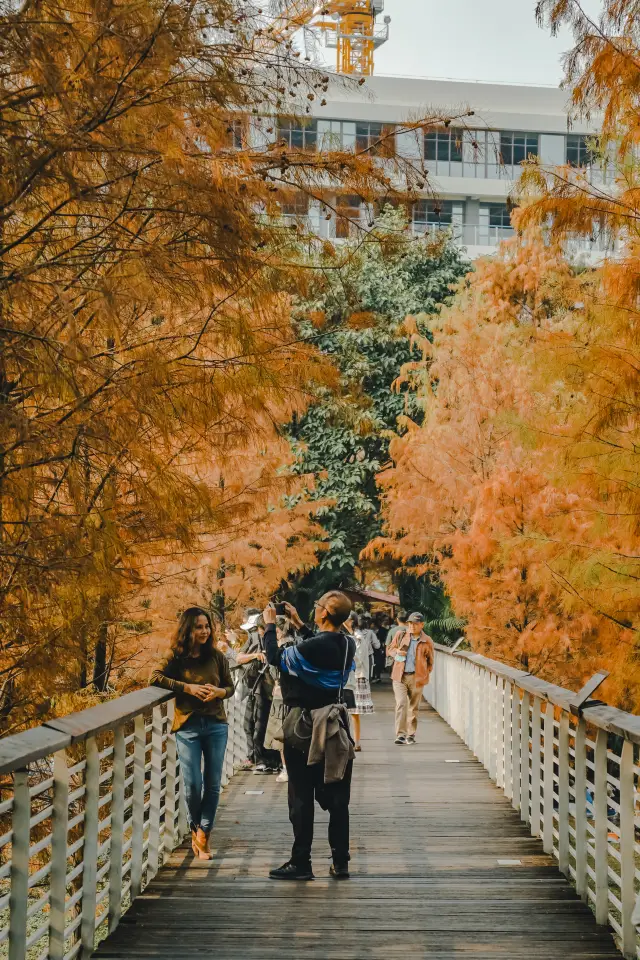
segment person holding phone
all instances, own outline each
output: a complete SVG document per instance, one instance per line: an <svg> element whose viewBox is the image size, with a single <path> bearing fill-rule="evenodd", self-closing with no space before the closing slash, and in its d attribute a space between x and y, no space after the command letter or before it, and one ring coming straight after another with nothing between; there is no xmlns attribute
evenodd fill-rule
<svg viewBox="0 0 640 960"><path fill-rule="evenodd" d="M295 608L290 604L285 605L286 615L303 639L293 647L279 647L276 628L277 614L275 605L270 605L262 612L265 623L264 645L268 662L279 670L282 696L288 720L293 710L314 711L341 702L344 686L351 672L356 648L355 640L344 633L342 628L351 611L351 601L340 591L328 591L314 605L315 632L304 625ZM347 879L349 875L349 806L353 759L348 760L342 780L324 783L324 763L307 764L307 755L288 740L285 730L284 757L288 774L288 793L289 817L295 834L291 858L280 867L270 871L269 876L275 880L307 881L313 879L311 858L314 824L314 806L316 799L329 813L329 839L333 860L330 872L334 879Z"/></svg>
<svg viewBox="0 0 640 960"><path fill-rule="evenodd" d="M176 694L173 728L183 777L193 853L201 860L211 860L209 838L214 823L219 800L223 765L228 735L228 725L223 701L233 695L234 689L228 662L223 653L215 647L212 621L208 613L199 607L190 607L182 613L169 653L151 675L150 684L170 690Z"/></svg>

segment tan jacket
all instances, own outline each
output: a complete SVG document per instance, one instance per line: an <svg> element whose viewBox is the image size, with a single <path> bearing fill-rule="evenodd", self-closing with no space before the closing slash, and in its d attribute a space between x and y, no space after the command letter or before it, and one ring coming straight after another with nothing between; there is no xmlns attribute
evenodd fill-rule
<svg viewBox="0 0 640 960"><path fill-rule="evenodd" d="M427 684L433 667L435 652L433 642L423 631L419 636L416 651L415 678L416 688L422 688ZM397 630L387 650L387 655L394 660L391 673L391 679L395 681L401 681L404 674L406 661L396 661L395 657L398 653L406 655L411 638L410 630Z"/></svg>

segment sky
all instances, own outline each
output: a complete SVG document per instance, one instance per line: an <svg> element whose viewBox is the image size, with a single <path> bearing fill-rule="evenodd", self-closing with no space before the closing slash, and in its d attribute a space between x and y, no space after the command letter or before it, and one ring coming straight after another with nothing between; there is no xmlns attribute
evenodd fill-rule
<svg viewBox="0 0 640 960"><path fill-rule="evenodd" d="M571 35L566 31L556 38L537 26L534 14L535 0L386 0L384 14L391 16L390 40L376 51L375 72L379 74L547 85L557 86L562 79L561 54L571 46ZM597 13L601 6L600 0L585 0L583 5L590 14Z"/></svg>

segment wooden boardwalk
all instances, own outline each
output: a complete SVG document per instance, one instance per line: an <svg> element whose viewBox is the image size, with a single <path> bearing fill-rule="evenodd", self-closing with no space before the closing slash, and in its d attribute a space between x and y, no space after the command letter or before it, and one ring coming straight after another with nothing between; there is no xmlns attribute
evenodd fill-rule
<svg viewBox="0 0 640 960"><path fill-rule="evenodd" d="M267 777L241 773L225 790L214 835L215 860L210 864L194 861L190 849L179 849L97 952L99 960L133 960L151 957L185 960L209 957L219 960L379 960L390 958L444 960L463 957L484 960L621 958L607 929L599 926L568 884L477 761L446 723L427 707L421 712L418 745L400 748L393 743L392 697L388 687L374 693L377 714L363 718L363 752L357 756L352 805L352 880L343 882L330 880L325 814L317 809L313 883L279 883L266 879L267 869L288 859L292 834L287 816L286 787Z"/></svg>

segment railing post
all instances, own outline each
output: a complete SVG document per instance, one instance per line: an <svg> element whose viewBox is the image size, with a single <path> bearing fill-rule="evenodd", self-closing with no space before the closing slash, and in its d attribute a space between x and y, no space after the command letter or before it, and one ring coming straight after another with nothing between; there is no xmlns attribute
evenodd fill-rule
<svg viewBox="0 0 640 960"><path fill-rule="evenodd" d="M519 688L514 684L512 690L512 740L511 759L512 781L512 804L515 810L520 810L521 792L521 764L520 749L521 731L520 726L521 714Z"/></svg>
<svg viewBox="0 0 640 960"><path fill-rule="evenodd" d="M505 679L503 694L503 720L505 733L504 752L504 760L505 772L504 776L505 784L505 794L509 800L513 800L513 777L512 754L512 706L513 684L509 681Z"/></svg>
<svg viewBox="0 0 640 960"><path fill-rule="evenodd" d="M157 874L160 856L160 842L162 771L163 749L163 719L160 706L155 706L152 712L151 766L150 779L149 841L148 850L148 881Z"/></svg>
<svg viewBox="0 0 640 960"><path fill-rule="evenodd" d="M636 958L636 931L632 918L635 902L634 882L635 878L635 843L634 839L635 827L634 820L635 806L633 744L628 740L624 740L620 761L620 845L621 863L622 947L625 958Z"/></svg>
<svg viewBox="0 0 640 960"><path fill-rule="evenodd" d="M546 853L552 856L553 852L554 789L553 771L554 765L554 726L555 716L554 705L549 701L546 705L544 720L544 763L543 786L543 846Z"/></svg>
<svg viewBox="0 0 640 960"><path fill-rule="evenodd" d="M569 838L569 714L564 710L561 716L559 730L559 799L558 822L558 859L561 872L568 876L570 875L569 866L569 853L570 849Z"/></svg>
<svg viewBox="0 0 640 960"><path fill-rule="evenodd" d="M529 736L530 716L530 694L524 690L520 705L520 806L521 820L528 824L530 818L529 803L529 776L530 740Z"/></svg>
<svg viewBox="0 0 640 960"><path fill-rule="evenodd" d="M587 831L586 794L587 785L586 768L586 725L584 719L580 717L577 725L575 737L575 786L576 808L575 822L576 840L576 890L580 897L586 902L588 901L587 862L587 844L588 840Z"/></svg>
<svg viewBox="0 0 640 960"><path fill-rule="evenodd" d="M174 704L172 700L167 707L167 722L168 738L166 744L166 773L165 814L164 847L163 860L166 862L176 845L176 815L179 803L179 784L177 766L177 751L175 738L171 732L174 710ZM231 724L233 717L233 711L229 709L230 735L229 749L233 752L233 742Z"/></svg>
<svg viewBox="0 0 640 960"><path fill-rule="evenodd" d="M109 878L109 931L113 933L119 922L122 910L123 852L125 812L124 806L125 800L126 750L124 727L120 724L114 732L113 776L112 783L110 863Z"/></svg>
<svg viewBox="0 0 640 960"><path fill-rule="evenodd" d="M594 789L595 866L596 883L595 896L595 908L596 922L600 924L606 924L608 917L608 831L607 808L607 732L601 729L597 730L594 764L595 768Z"/></svg>
<svg viewBox="0 0 640 960"><path fill-rule="evenodd" d="M504 789L505 785L505 726L504 705L506 681L501 677L496 677L496 781L497 785Z"/></svg>
<svg viewBox="0 0 640 960"><path fill-rule="evenodd" d="M23 960L26 956L29 862L31 803L29 787L29 774L27 769L16 770L12 778L14 782L12 824L10 915L9 949L8 956L9 960Z"/></svg>
<svg viewBox="0 0 640 960"><path fill-rule="evenodd" d="M97 864L99 809L99 781L100 771L99 752L95 737L90 737L86 742L85 797L84 838L82 884L83 888L82 901L82 923L81 928L82 954L86 959L91 955L94 949L96 914L97 884Z"/></svg>
<svg viewBox="0 0 640 960"><path fill-rule="evenodd" d="M53 768L54 790L53 799L51 858L50 887L50 913L49 960L63 960L65 951L67 864L69 781L68 767L65 749L54 753Z"/></svg>
<svg viewBox="0 0 640 960"><path fill-rule="evenodd" d="M133 798L132 807L131 884L131 900L140 894L142 887L143 842L144 820L145 772L145 757L146 735L144 716L140 714L135 717L134 726Z"/></svg>
<svg viewBox="0 0 640 960"><path fill-rule="evenodd" d="M541 702L539 697L534 696L532 707L532 735L531 758L531 834L536 837L540 836L541 811Z"/></svg>

